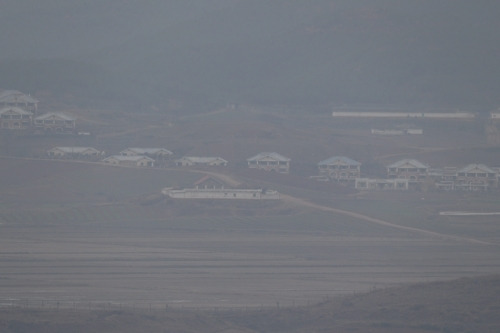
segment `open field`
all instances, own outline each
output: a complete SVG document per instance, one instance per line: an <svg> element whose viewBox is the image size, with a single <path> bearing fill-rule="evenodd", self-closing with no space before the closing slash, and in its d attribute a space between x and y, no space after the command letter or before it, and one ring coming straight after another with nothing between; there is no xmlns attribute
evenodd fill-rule
<svg viewBox="0 0 500 333"><path fill-rule="evenodd" d="M439 215L443 211L495 212L500 204L498 193L445 193L427 189L405 192L359 192L334 184L311 181L308 176L316 173L316 162L333 155L347 155L369 164L369 172L379 173L384 164L405 157L416 158L435 166L458 165L474 162L500 165L499 147L487 145L479 123L448 124L443 131L433 123L412 124L424 128L425 136L392 138L371 136L370 123L338 122L326 117L250 113L243 115L223 112L168 120L157 119L154 126L148 124L156 115L142 119L130 115L116 123L104 121L91 138L35 137L0 142L1 153L18 152L0 160L0 187L0 314L14 320L12 332L24 322L17 317L26 311L49 318L51 311L98 310L102 315L89 311L90 317L67 316L76 322L105 319L108 323L122 322L130 310L229 309L267 309L262 313L239 317L229 325L214 325L221 331L233 332L280 331L247 325L255 320L272 323L286 315L270 311L278 306L301 318L305 313L289 310L337 297L359 297L360 293L417 282L440 281L500 273L500 224L497 216L457 216ZM159 196L161 188L169 186L188 187L207 171L194 172L180 169L145 169L114 167L92 163L35 159L54 145L85 144L114 153L129 146L161 146L172 150L179 155L220 155L230 161L230 167L208 171L248 185L279 190L284 199L277 202L234 202L166 200ZM245 169L245 159L257 152L272 150L293 158L291 175L270 174ZM368 314L368 328L378 332L421 332L440 329L438 324L418 324L407 326L384 319L379 312ZM152 326L166 322L154 315L135 314L137 321L147 320ZM167 320L192 324L189 311ZM306 321L329 317L333 310L325 308ZM197 317L203 325L219 320L197 313ZM339 303L334 310L344 314L349 312ZM417 309L423 309L420 301L407 301ZM351 320L343 328L355 329L353 316ZM384 310L385 299L373 307ZM281 331L292 332L291 326L287 323ZM488 309L498 311L498 305L493 303ZM191 331L199 331L199 326L193 324Z"/></svg>
<svg viewBox="0 0 500 333"><path fill-rule="evenodd" d="M0 288L3 303L55 301L84 304L88 302L110 302L127 305L135 303L190 307L252 307L266 305L302 305L320 300L329 295L349 294L412 282L440 280L466 276L497 273L500 267L500 225L490 217L468 219L438 215L436 205L454 208L457 198L447 199L446 194L434 193L432 201L420 200L416 205L410 192L406 198L390 193L360 199L336 194L337 200L320 200L322 192L311 189L305 193L316 193L305 200L316 200L318 205L341 208L386 220L390 223L431 232L393 227L315 207L285 201L278 203L235 203L162 201L146 205L141 204L141 198L173 183L182 185L199 178L195 173L172 170L145 170L63 162L7 159L2 161L3 170L30 170L31 179L22 183L23 172L3 181L2 208L0 212L2 274ZM468 197L470 205L475 200L495 207L498 198Z"/></svg>
<svg viewBox="0 0 500 333"><path fill-rule="evenodd" d="M146 308L124 308L109 304L103 304L98 308L63 307L52 303L38 308L26 303L14 307L0 308L0 330L5 333L61 333L69 331L77 333L92 332L118 332L122 333L145 332L224 332L231 333L282 332L293 333L346 332L405 333L446 332L463 333L468 332L497 333L500 326L500 307L498 301L500 281L498 275L484 277L466 278L448 281L425 283L373 290L369 292L353 295L337 296L312 305L286 307L278 306L253 309L179 309L168 307L161 309L152 307Z"/></svg>
<svg viewBox="0 0 500 333"><path fill-rule="evenodd" d="M382 227L331 214L306 213L295 216L281 216L234 218L177 218L153 221L132 220L86 223L82 225L68 224L19 226L2 223L2 281L0 287L3 302L10 300L55 300L71 302L101 301L129 304L139 302L202 307L219 307L272 305L279 301L282 305L303 304L320 300L327 295L345 294L411 282L447 279L457 277L499 272L499 246L439 239Z"/></svg>

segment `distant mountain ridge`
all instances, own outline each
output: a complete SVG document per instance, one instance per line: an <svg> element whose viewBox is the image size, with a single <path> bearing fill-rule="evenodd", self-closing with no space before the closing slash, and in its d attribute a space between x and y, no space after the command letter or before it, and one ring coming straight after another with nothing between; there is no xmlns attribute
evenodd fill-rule
<svg viewBox="0 0 500 333"><path fill-rule="evenodd" d="M500 82L500 40L497 36L500 3L492 1L473 2L462 0L411 1L373 0L346 1L318 0L311 2L277 0L265 3L246 0L220 0L209 3L198 0L189 0L180 5L173 1L152 0L141 2L110 0L89 5L70 4L61 0L50 0L46 6L38 5L33 8L41 12L39 16L8 0L9 6L0 15L0 19L7 18L0 26L14 22L19 14L37 21L42 30L34 33L35 43L43 49L53 47L44 57L59 57L100 67L111 74L98 81L105 87L113 86L117 95L132 93L140 99L162 104L169 100L191 100L223 104L228 102L321 105L332 103L364 103L429 105L470 107L480 111L500 105L500 96L497 92ZM11 36L0 38L12 57L19 58L19 50L33 58L38 58L31 42L15 44L16 40L27 40L28 32L21 29ZM62 50L59 42L50 34L55 31L65 40L74 41L69 50ZM1 85L7 85L10 73L0 63ZM59 31L68 21L75 22L69 30ZM54 15L60 20L52 24L45 24ZM82 87L92 85L86 81L82 72ZM74 72L72 80L79 80L78 74Z"/></svg>

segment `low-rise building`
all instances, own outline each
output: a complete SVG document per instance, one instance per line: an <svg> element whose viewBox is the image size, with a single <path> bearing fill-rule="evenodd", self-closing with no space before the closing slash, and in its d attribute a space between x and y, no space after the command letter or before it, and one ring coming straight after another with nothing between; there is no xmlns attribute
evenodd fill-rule
<svg viewBox="0 0 500 333"><path fill-rule="evenodd" d="M470 164L465 167L457 171L455 182L455 189L459 190L474 191L485 191L498 186L498 173L484 164Z"/></svg>
<svg viewBox="0 0 500 333"><path fill-rule="evenodd" d="M27 129L31 127L33 114L31 111L27 111L19 107L13 106L8 106L0 109L0 127L3 129Z"/></svg>
<svg viewBox="0 0 500 333"><path fill-rule="evenodd" d="M428 119L469 120L475 118L475 114L468 112L370 112L345 111L334 111L331 116L338 118L385 118L406 119L404 118Z"/></svg>
<svg viewBox="0 0 500 333"><path fill-rule="evenodd" d="M354 182L355 179L360 177L360 171L361 163L350 158L343 156L335 156L328 159L322 161L318 163L318 167L320 175L326 175L331 179L335 181L346 183L350 182Z"/></svg>
<svg viewBox="0 0 500 333"><path fill-rule="evenodd" d="M0 92L0 107L19 107L25 110L33 112L37 111L38 100L28 95L16 90L4 90Z"/></svg>
<svg viewBox="0 0 500 333"><path fill-rule="evenodd" d="M256 155L246 160L249 168L254 168L269 171L274 171L282 173L288 173L290 168L290 159L279 154L274 152L264 152Z"/></svg>
<svg viewBox="0 0 500 333"><path fill-rule="evenodd" d="M102 160L102 162L113 165L129 166L140 167L154 167L154 161L152 158L145 156L128 156L116 155L112 155Z"/></svg>
<svg viewBox="0 0 500 333"><path fill-rule="evenodd" d="M355 188L361 190L409 190L409 179L382 179L360 178L355 178Z"/></svg>
<svg viewBox="0 0 500 333"><path fill-rule="evenodd" d="M164 148L127 148L119 153L119 155L126 156L146 156L150 157L154 159L165 159L173 155L174 154L170 151Z"/></svg>
<svg viewBox="0 0 500 333"><path fill-rule="evenodd" d="M71 132L75 131L76 125L76 119L70 116L63 113L57 113L51 112L39 116L34 118L34 124L35 128L42 129L45 131L56 132Z"/></svg>
<svg viewBox="0 0 500 333"><path fill-rule="evenodd" d="M162 193L172 198L181 199L215 199L238 200L276 200L280 199L279 192L273 190L251 189L209 189L205 190L197 189L184 189L180 190L170 189L162 189Z"/></svg>
<svg viewBox="0 0 500 333"><path fill-rule="evenodd" d="M104 154L103 152L91 147L55 147L47 151L47 155L50 157L57 158L84 159L96 159Z"/></svg>
<svg viewBox="0 0 500 333"><path fill-rule="evenodd" d="M186 156L182 157L182 158L175 160L175 165L178 166L227 166L228 163L229 162L220 157L204 157Z"/></svg>
<svg viewBox="0 0 500 333"><path fill-rule="evenodd" d="M177 199L214 199L237 200L276 200L280 198L279 193L273 190L232 188L222 180L213 176L208 175L195 182L193 188L180 189L166 188L162 189L162 194Z"/></svg>
<svg viewBox="0 0 500 333"><path fill-rule="evenodd" d="M429 167L426 165L414 159L404 159L387 166L387 175L389 179L408 179L412 182L418 182L424 180L427 176Z"/></svg>

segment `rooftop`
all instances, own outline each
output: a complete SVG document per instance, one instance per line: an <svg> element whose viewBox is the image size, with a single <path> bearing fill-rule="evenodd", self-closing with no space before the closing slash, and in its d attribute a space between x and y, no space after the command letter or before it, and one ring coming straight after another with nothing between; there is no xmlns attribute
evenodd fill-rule
<svg viewBox="0 0 500 333"><path fill-rule="evenodd" d="M350 158L343 156L335 156L328 159L322 161L317 164L320 165L329 165L336 164L340 162L341 164L350 165L359 166L362 164L361 163Z"/></svg>
<svg viewBox="0 0 500 333"><path fill-rule="evenodd" d="M291 160L290 159L279 154L274 152L262 152L246 160L249 161L260 160L266 158L270 158L274 160L281 161L289 162Z"/></svg>

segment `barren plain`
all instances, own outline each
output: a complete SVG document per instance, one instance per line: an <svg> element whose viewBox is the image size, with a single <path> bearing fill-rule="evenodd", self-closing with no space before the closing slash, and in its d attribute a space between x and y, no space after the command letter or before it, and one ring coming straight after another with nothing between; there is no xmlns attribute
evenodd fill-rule
<svg viewBox="0 0 500 333"><path fill-rule="evenodd" d="M438 129L436 124L424 122L413 124L424 128L425 136L392 138L370 136L368 123L338 122L324 116L277 115L254 112L240 114L225 112L159 121L160 115L138 121L132 114L118 126L114 120L95 128L93 138L46 137L22 137L8 142L8 151L25 152L3 157L0 161L2 175L0 207L1 253L0 300L3 306L11 305L90 307L100 305L123 307L169 307L218 308L307 305L335 295L356 293L410 283L498 273L500 262L500 226L495 216L440 216L439 211L468 210L492 211L499 208L499 193L443 193L429 189L405 192L359 192L334 184L321 184L307 177L315 173L315 163L332 155L346 155L371 164L375 173L385 162L404 157L413 157L438 166L478 162L499 165L499 148L487 144L480 125L475 122L446 123ZM43 151L54 145L68 145L68 140L74 145L85 143L110 152L130 146L162 146L181 154L204 154L222 156L231 162L228 168L194 172L175 168L157 169L119 168L84 162L43 160ZM143 199L156 195L164 186L189 186L204 172L216 172L244 183L278 189L286 198L277 203L248 203L160 200L152 203ZM245 158L259 151L277 151L293 158L290 176L245 171ZM147 126L151 122L164 125Z"/></svg>

